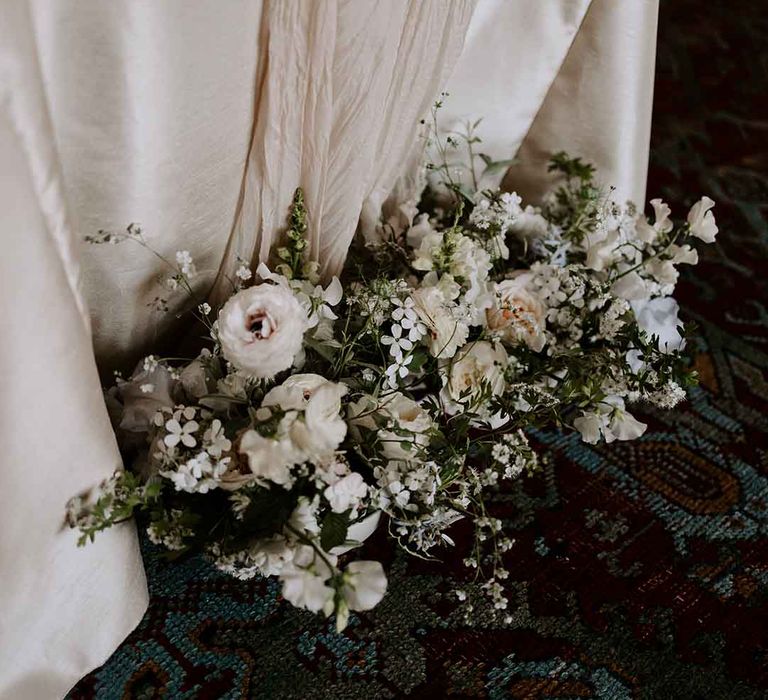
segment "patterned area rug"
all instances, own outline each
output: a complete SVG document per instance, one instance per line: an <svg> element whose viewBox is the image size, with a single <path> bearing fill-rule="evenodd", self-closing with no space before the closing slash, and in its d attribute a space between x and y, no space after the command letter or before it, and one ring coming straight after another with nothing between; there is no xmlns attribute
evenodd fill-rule
<svg viewBox="0 0 768 700"><path fill-rule="evenodd" d="M702 380L683 412L645 414L649 432L636 443L597 447L582 445L577 436L538 431L532 437L549 457L540 475L497 495L495 509L517 541L508 554L510 609L501 615L478 606L471 621L465 621L452 592L466 585L463 567L405 558L381 538L369 544L392 570L389 594L372 613L353 616L349 629L339 636L328 622L284 604L274 583L261 581L244 584L220 575L197 559L176 566L163 563L149 544L144 551L152 599L144 620L106 664L81 681L69 698L394 698L403 696L477 698L708 698L764 698L768 693L768 289L768 121L760 119L768 83L768 17L759 3L744 0L701 7L692 0L663 1L649 193L662 195L680 216L692 202L688 196L706 192L716 200L720 238L678 289L686 317L697 322L701 333L691 349Z"/></svg>

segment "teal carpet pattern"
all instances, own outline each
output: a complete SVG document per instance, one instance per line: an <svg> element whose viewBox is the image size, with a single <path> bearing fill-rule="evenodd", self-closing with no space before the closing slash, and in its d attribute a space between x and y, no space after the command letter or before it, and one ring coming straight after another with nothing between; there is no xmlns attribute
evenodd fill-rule
<svg viewBox="0 0 768 700"><path fill-rule="evenodd" d="M274 581L239 582L218 573L198 559L167 565L149 543L143 545L152 602L142 622L104 665L82 680L70 693L69 699L171 698L361 699L390 698L591 698L617 700L637 698L750 700L768 695L768 220L768 13L762 3L740 0L702 5L691 0L662 0L649 193L663 196L680 217L701 193L715 198L720 237L678 287L684 315L700 327L691 351L702 381L681 411L645 413L650 430L639 442L589 447L573 436L541 431L530 436L548 460L540 474L496 494L493 507L517 543L506 555L510 608L504 617L482 608L467 622L451 591L467 584L461 564L408 559L379 535L366 545L391 571L389 593L375 611L354 615L346 632L337 635L332 623L284 603ZM455 533L460 547L470 534L459 524Z"/></svg>

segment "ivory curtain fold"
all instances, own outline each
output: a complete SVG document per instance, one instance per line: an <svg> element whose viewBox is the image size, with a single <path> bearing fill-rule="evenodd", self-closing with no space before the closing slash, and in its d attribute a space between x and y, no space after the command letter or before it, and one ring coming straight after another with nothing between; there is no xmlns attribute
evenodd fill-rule
<svg viewBox="0 0 768 700"><path fill-rule="evenodd" d="M453 94L444 111L448 121L484 113L487 151L502 159L520 151L527 179L506 183L535 195L542 182L534 168L547 151L563 147L596 161L626 194L641 194L646 162L657 0L477 0L275 0L5 0L0 9L0 287L5 328L0 369L0 698L60 698L80 676L103 661L140 618L148 598L133 526L105 533L86 549L75 549L73 533L60 531L65 498L109 475L121 461L99 389L97 362L102 372L129 364L175 331L172 313L160 317L150 308L164 266L150 253L137 247L85 246L83 235L138 222L154 249L170 258L180 249L189 250L201 272L196 286L201 296L221 293L237 258L262 259L284 225L294 188L304 187L309 210L312 253L327 274L339 270L357 226L372 227L391 192L408 192L410 170L418 161L417 124L446 83ZM170 296L170 307L181 310L186 300Z"/></svg>
<svg viewBox="0 0 768 700"><path fill-rule="evenodd" d="M517 162L503 181L504 190L517 190L526 201L536 202L551 183L545 169L551 153L564 150L593 162L604 185L616 187L615 196L620 202L630 198L642 207L644 202L650 137L658 11L658 0L572 0L561 2L532 2L517 0L480 0L467 33L464 50L446 87L450 95L442 112L445 127L460 128L463 122L483 117L481 130L482 149L497 160L516 158Z"/></svg>

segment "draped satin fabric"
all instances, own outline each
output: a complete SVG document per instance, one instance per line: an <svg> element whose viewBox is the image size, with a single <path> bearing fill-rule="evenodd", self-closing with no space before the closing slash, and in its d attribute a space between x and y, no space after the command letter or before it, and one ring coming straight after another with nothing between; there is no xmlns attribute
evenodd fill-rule
<svg viewBox="0 0 768 700"><path fill-rule="evenodd" d="M480 150L497 160L517 158L501 184L505 190L516 190L528 202L537 202L551 183L546 166L552 153L562 150L593 162L604 186L614 186L617 201L632 200L642 207L645 196L653 92L658 0L573 0L561 2L523 2L504 0L480 0L469 28L463 52L446 89L450 94L441 115L446 128L461 128L466 121L482 117Z"/></svg>
<svg viewBox="0 0 768 700"><path fill-rule="evenodd" d="M520 151L524 168L561 146L598 162L626 194L640 194L646 160L656 16L654 0L547 0L430 0L196 0L6 0L0 7L0 279L5 324L0 373L0 698L60 697L83 674L104 660L141 617L148 598L133 526L127 525L102 535L85 549L74 548L74 535L59 530L65 498L109 475L121 461L99 390L98 369L125 368L174 330L173 313L160 316L150 308L165 268L151 253L136 246L86 246L83 235L140 222L150 245L169 259L180 249L189 250L201 271L195 286L201 297L222 294L237 257L262 260L284 226L294 188L304 187L310 215L311 252L327 275L339 270L358 224L371 228L388 196L409 192L411 168L419 160L418 123L442 87L449 85L446 121L485 114L486 151L502 159ZM535 194L542 178L530 169L525 181L511 184ZM186 299L170 295L171 310L183 309Z"/></svg>

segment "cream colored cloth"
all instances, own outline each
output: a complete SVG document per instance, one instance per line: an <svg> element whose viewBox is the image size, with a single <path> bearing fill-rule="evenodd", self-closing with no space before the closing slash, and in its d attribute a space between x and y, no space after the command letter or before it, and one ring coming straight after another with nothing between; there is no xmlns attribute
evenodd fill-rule
<svg viewBox="0 0 768 700"><path fill-rule="evenodd" d="M105 534L86 549L75 549L72 534L57 531L66 497L108 475L120 460L100 395L91 340L101 368L123 367L173 334L173 315L159 316L149 308L164 268L150 253L134 246L84 246L83 235L140 222L151 245L169 258L179 249L189 250L200 268L199 293L222 290L238 256L258 260L283 226L295 186L307 191L313 254L329 273L339 269L360 217L369 225L416 155L418 123L459 59L453 110L488 114L488 144L498 157L509 157L522 142L524 153L579 144L581 154L609 167L622 186L640 182L645 168L650 91L631 86L652 80L654 3L636 0L612 4L647 8L629 17L637 31L632 63L623 68L623 48L611 35L631 30L606 0L480 0L466 53L458 58L475 3L471 0L162 0L6 0L0 4L0 274L6 328L0 360L0 506L0 698L58 698L83 674L106 658L140 617L146 603L146 588L131 526ZM184 299L170 296L171 308L182 308ZM573 54L580 41L588 48Z"/></svg>
<svg viewBox="0 0 768 700"><path fill-rule="evenodd" d="M0 4L0 276L3 328L0 356L0 639L0 697L18 700L59 698L82 673L106 659L114 645L138 623L147 603L146 584L133 525L124 525L106 534L88 549L76 549L74 533L62 529L65 498L99 481L121 463L104 405L91 346L88 318L81 294L81 270L67 218L67 209L35 53L35 41L27 8L20 3Z"/></svg>
<svg viewBox="0 0 768 700"><path fill-rule="evenodd" d="M468 30L464 50L446 89L450 94L441 115L446 127L458 128L468 119L484 118L478 133L483 140L480 150L499 160L514 157L518 160L502 183L505 189L518 191L526 201L537 201L551 182L545 170L551 153L563 150L593 162L604 185L615 187L618 201L630 199L644 206L653 92L658 0L566 0L562 1L480 0Z"/></svg>
<svg viewBox="0 0 768 700"><path fill-rule="evenodd" d="M0 556L3 584L0 588L0 698L58 698L84 673L103 661L139 619L146 604L146 588L131 526L105 535L85 550L76 550L72 533L58 533L66 497L110 474L120 460L99 391L87 320L91 317L95 350L102 367L119 366L160 342L174 316L159 317L146 306L157 294L157 278L167 272L151 253L135 247L87 247L78 242L84 234L140 222L152 247L172 259L176 249L190 250L201 272L197 287L204 295L239 254L248 258L284 225L294 188L304 186L311 214L313 253L340 266L364 202L382 200L398 173L399 159L413 148L418 120L458 57L474 1L412 0L242 1L134 0L8 0L0 6L0 84L2 285L7 337L0 359L2 381Z"/></svg>

